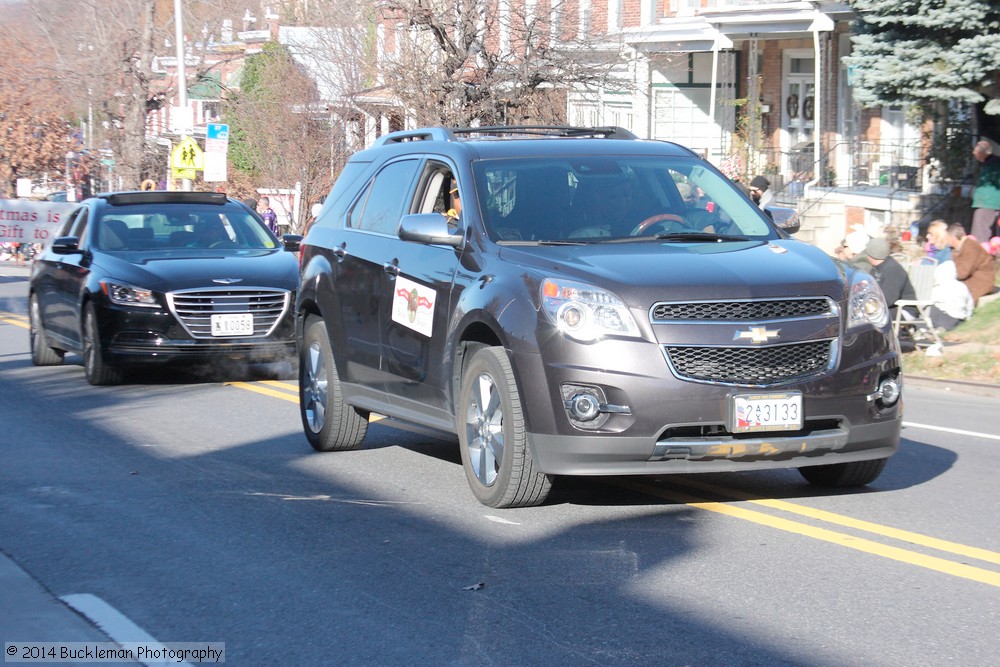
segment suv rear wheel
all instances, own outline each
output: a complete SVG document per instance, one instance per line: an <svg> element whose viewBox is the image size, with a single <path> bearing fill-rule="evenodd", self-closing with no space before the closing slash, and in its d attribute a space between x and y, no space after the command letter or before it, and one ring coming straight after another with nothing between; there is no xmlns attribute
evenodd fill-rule
<svg viewBox="0 0 1000 667"><path fill-rule="evenodd" d="M500 508L533 506L544 502L551 488L551 476L537 472L527 445L523 412L510 361L502 349L497 347L485 347L475 352L464 371L458 406L459 437L463 464L468 481L475 496L485 505Z"/></svg>
<svg viewBox="0 0 1000 667"><path fill-rule="evenodd" d="M304 336L299 363L300 411L305 433L312 447L318 451L330 451L354 449L362 442L366 434L368 423L367 416L361 414L353 407L344 403L341 388L325 323L320 317L310 316L305 323Z"/></svg>

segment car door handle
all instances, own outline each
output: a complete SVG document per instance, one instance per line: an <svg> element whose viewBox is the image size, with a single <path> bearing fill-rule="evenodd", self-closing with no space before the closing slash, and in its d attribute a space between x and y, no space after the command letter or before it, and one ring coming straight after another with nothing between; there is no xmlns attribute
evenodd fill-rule
<svg viewBox="0 0 1000 667"><path fill-rule="evenodd" d="M383 264L384 271L388 274L392 276L398 276L400 272L398 265L398 261L399 260L395 259L391 262Z"/></svg>

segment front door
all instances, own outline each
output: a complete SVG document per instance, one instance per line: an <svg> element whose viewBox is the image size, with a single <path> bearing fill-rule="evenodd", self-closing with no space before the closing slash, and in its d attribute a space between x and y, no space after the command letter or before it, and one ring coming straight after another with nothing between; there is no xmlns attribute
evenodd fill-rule
<svg viewBox="0 0 1000 667"><path fill-rule="evenodd" d="M813 170L813 153L815 106L815 88L814 57L811 51L785 51L785 72L781 113L783 142L785 151L788 156L789 164L783 166L784 171L799 181L807 181L814 177Z"/></svg>

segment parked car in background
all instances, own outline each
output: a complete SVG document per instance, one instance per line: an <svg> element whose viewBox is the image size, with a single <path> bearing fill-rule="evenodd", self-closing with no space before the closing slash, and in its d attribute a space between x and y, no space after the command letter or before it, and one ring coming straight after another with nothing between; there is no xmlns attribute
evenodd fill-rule
<svg viewBox="0 0 1000 667"><path fill-rule="evenodd" d="M66 352L82 353L86 379L95 386L120 382L127 367L138 364L209 363L221 358L260 363L294 359L294 325L292 312L298 279L297 253L299 236L287 236L280 242L246 206L219 193L153 191L102 194L86 200L63 222L53 242L34 261L29 284L29 311L32 362L36 365L60 365Z"/></svg>
<svg viewBox="0 0 1000 667"><path fill-rule="evenodd" d="M371 412L457 435L467 481L478 500L496 508L543 503L554 475L625 475L796 468L810 484L858 487L874 480L899 445L902 416L899 356L882 295L874 279L793 238L705 159L675 143L640 140L620 128L530 128L421 129L388 134L348 161L302 246L296 323L299 351L300 410L306 438L317 451L349 449L362 443Z"/></svg>

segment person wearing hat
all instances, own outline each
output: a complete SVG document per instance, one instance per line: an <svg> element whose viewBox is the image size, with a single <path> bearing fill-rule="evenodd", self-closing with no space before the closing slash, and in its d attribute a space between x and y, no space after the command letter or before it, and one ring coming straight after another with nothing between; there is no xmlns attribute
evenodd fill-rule
<svg viewBox="0 0 1000 667"><path fill-rule="evenodd" d="M870 273L872 268L865 253L866 247L871 238L863 231L857 230L847 234L845 238L835 251L835 256L851 265L855 268Z"/></svg>
<svg viewBox="0 0 1000 667"><path fill-rule="evenodd" d="M750 181L749 188L749 193L752 200L762 208L766 207L773 195L769 191L770 181L765 177L761 175L757 175Z"/></svg>
<svg viewBox="0 0 1000 667"><path fill-rule="evenodd" d="M900 300L916 300L916 294L905 268L890 256L890 248L888 240L883 237L874 237L867 243L866 254L872 267L871 272L882 291L889 309L891 319L895 318L897 308L894 304ZM915 312L908 310L911 315L916 316Z"/></svg>

